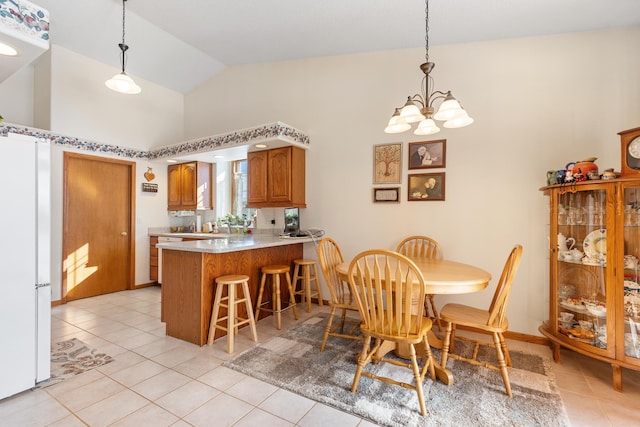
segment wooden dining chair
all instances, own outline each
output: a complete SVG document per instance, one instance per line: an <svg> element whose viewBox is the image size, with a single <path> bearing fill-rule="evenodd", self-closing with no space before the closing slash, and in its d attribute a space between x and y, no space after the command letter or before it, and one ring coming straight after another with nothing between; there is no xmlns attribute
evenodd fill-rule
<svg viewBox="0 0 640 427"><path fill-rule="evenodd" d="M416 310L415 301L424 301L425 293L424 278L415 263L405 256L393 251L379 249L362 252L355 257L350 264L348 272L348 280L358 306L362 320L361 330L364 336L363 348L357 359L357 366L351 391L356 392L361 375L390 384L417 391L421 415L426 416L426 408L422 386L427 370L432 380L436 380L433 360L427 337L432 325L431 318L425 316L420 304ZM369 363L377 364L381 361L410 369L413 373L415 383L409 384L364 370ZM394 350L398 344L405 344L409 350L410 362L385 357L388 352ZM421 344L420 356L424 361L423 367L419 367L415 344ZM372 337L375 341L371 347Z"/></svg>
<svg viewBox="0 0 640 427"><path fill-rule="evenodd" d="M437 241L431 238L424 236L410 236L401 241L396 247L396 251L412 259L443 259L443 252ZM432 318L437 323L439 331L442 331L442 325L435 302L433 294L427 294L425 301L425 309L428 315L432 312Z"/></svg>
<svg viewBox="0 0 640 427"><path fill-rule="evenodd" d="M508 375L507 366L511 367L511 361L508 349L503 334L508 328L508 322L506 316L506 310L511 291L514 278L522 256L522 245L516 245L511 252L505 264L491 303L488 310L481 309L465 305L451 303L444 306L440 313L442 319L446 324L446 330L443 342L441 365L445 368L448 357L500 371L508 397L512 396L511 388ZM456 339L473 342L474 348L471 357L465 357L449 352L455 338L455 331L457 324L492 334L493 343L483 342L479 340L460 336ZM479 345L489 346L495 349L497 360L497 365L491 364L477 360Z"/></svg>
<svg viewBox="0 0 640 427"><path fill-rule="evenodd" d="M326 325L320 351L324 351L329 336L362 340L362 335L358 334L360 319L349 322L346 315L348 311L354 312L359 318L359 310L352 295L348 284L337 271L337 266L344 262L344 258L338 244L331 238L325 237L318 244L318 258L325 280L330 292L331 300L329 304L331 309ZM332 328L334 316L339 309L340 311L340 322ZM345 333L345 324L350 328Z"/></svg>

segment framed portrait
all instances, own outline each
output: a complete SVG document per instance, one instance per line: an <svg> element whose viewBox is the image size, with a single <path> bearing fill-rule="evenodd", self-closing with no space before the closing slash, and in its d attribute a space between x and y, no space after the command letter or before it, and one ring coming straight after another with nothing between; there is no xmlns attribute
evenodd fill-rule
<svg viewBox="0 0 640 427"><path fill-rule="evenodd" d="M374 169L373 184L397 184L401 183L402 144L403 143L395 143L391 144L374 145Z"/></svg>
<svg viewBox="0 0 640 427"><path fill-rule="evenodd" d="M428 141L409 143L408 156L409 154L408 169L444 168L446 165L446 140L442 140Z"/></svg>
<svg viewBox="0 0 640 427"><path fill-rule="evenodd" d="M385 188L373 188L373 203L400 203L400 187L389 187Z"/></svg>
<svg viewBox="0 0 640 427"><path fill-rule="evenodd" d="M408 201L445 201L445 172L439 172L437 173L414 174L408 175Z"/></svg>

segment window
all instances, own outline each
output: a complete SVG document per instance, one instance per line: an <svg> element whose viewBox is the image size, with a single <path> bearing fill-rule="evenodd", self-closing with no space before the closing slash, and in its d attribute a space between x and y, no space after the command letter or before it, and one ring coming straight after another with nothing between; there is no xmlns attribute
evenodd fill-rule
<svg viewBox="0 0 640 427"><path fill-rule="evenodd" d="M246 207L247 201L247 159L233 161L231 166L233 179L232 180L231 205L232 214L240 217L244 215L250 221L251 221L257 210Z"/></svg>

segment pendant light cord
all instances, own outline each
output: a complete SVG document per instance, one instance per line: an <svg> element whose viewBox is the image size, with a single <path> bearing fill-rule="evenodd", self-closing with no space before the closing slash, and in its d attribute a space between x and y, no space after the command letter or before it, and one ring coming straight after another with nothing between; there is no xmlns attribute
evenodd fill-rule
<svg viewBox="0 0 640 427"><path fill-rule="evenodd" d="M426 0L425 3L425 17L426 15L425 24L425 63L429 63L429 4L428 0Z"/></svg>

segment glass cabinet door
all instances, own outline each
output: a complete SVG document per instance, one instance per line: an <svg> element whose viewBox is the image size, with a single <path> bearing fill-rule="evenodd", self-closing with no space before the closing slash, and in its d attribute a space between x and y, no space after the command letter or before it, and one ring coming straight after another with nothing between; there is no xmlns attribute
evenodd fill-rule
<svg viewBox="0 0 640 427"><path fill-rule="evenodd" d="M557 231L558 245L556 269L557 279L557 324L558 332L569 340L580 342L595 348L607 349L607 338L613 339L613 334L607 331L607 304L608 300L606 287L608 262L607 253L607 216L614 214L607 211L607 192L604 188L559 194L557 202Z"/></svg>
<svg viewBox="0 0 640 427"><path fill-rule="evenodd" d="M624 194L624 308L624 340L625 356L635 358L640 358L640 267L639 263L640 255L640 187L624 187Z"/></svg>

